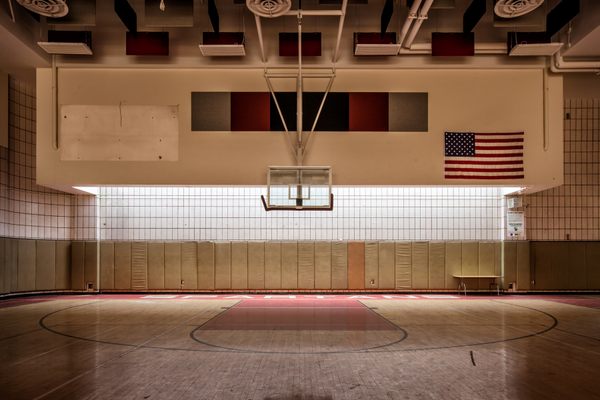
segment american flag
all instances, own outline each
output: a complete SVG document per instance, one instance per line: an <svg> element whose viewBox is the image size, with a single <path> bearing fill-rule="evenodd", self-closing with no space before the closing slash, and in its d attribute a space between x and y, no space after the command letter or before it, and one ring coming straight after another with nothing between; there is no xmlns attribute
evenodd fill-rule
<svg viewBox="0 0 600 400"><path fill-rule="evenodd" d="M523 156L524 132L498 133L445 132L445 179L524 179Z"/></svg>

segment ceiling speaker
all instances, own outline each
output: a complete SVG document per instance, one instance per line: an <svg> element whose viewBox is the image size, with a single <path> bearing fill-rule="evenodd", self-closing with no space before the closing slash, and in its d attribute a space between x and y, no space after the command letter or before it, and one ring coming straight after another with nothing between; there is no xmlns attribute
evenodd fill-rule
<svg viewBox="0 0 600 400"><path fill-rule="evenodd" d="M246 4L249 10L255 14L262 17L271 18L278 17L284 14L290 10L292 5L291 0L246 0Z"/></svg>
<svg viewBox="0 0 600 400"><path fill-rule="evenodd" d="M47 17L58 18L63 17L68 14L69 9L67 5L65 0L16 0L19 4L30 11Z"/></svg>

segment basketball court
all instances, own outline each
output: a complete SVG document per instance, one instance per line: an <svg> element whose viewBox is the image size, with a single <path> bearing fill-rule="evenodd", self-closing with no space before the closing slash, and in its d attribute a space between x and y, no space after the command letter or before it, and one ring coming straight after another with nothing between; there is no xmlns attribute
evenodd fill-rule
<svg viewBox="0 0 600 400"><path fill-rule="evenodd" d="M600 398L600 384L596 378L600 365L600 296L462 296L449 294L337 295L254 295L216 294L204 295L169 294L131 295L83 295L22 298L3 302L0 311L2 367L0 397L22 399L98 398L265 399L441 398L452 399L475 398L499 399L504 398Z"/></svg>

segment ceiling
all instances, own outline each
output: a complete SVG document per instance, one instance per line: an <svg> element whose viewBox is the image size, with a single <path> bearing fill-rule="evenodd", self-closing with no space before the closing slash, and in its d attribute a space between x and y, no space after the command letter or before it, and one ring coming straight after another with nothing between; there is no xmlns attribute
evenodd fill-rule
<svg viewBox="0 0 600 400"><path fill-rule="evenodd" d="M129 56L125 54L126 26L115 12L113 1L77 0L67 1L71 12L60 19L40 17L27 11L14 0L0 3L0 68L12 71L49 65L51 58L37 46L36 42L47 40L47 30L88 30L92 32L93 56L57 56L58 65L129 66L136 65L170 67L219 67L288 66L297 64L297 57L279 57L279 32L297 32L297 17L285 16L274 18L261 18L266 64L262 58L255 18L242 0L215 0L221 32L244 32L246 56L242 57L202 57L198 47L202 42L202 33L215 30L209 16L209 0L164 0L165 11L160 11L160 0L128 0L135 13L138 31L169 32L169 56ZM540 57L509 57L504 50L508 32L544 31L546 27L546 16L561 0L545 0L537 10L520 18L501 20L494 15L494 0L486 0L486 11L473 29L476 55L481 48L495 49L487 55L471 57L433 57L429 54L433 32L462 32L465 12L473 0L435 0L414 41L412 48L392 57L357 57L353 55L353 32L379 32L385 0L354 0L348 5L340 46L340 55L336 65L340 67L400 67L408 65L455 65L466 66L485 62L498 64L515 65L540 62ZM572 59L600 60L600 2L596 0L581 0L581 11L571 22L552 37L552 41L564 42L563 55ZM331 66L337 37L339 17L327 16L304 16L301 29L305 32L321 32L322 56L303 59L305 65ZM387 31L399 34L408 14L407 0L392 0L393 10ZM341 7L332 0L302 0L302 10L335 10ZM295 0L291 9L298 9L299 3ZM9 3L12 3L15 21L13 21ZM486 58L494 57L492 61L480 61Z"/></svg>

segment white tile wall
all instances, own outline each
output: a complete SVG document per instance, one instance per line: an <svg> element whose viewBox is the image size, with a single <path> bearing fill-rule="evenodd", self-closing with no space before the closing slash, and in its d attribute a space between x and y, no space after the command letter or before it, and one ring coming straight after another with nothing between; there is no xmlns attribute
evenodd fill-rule
<svg viewBox="0 0 600 400"><path fill-rule="evenodd" d="M502 238L504 194L517 188L454 187L334 187L335 206L333 211L264 211L260 199L266 189L259 187L101 187L99 191L99 214L101 240L401 240L497 240Z"/></svg>
<svg viewBox="0 0 600 400"><path fill-rule="evenodd" d="M565 185L527 196L525 200L527 233L528 239L535 240L600 240L600 99L573 99L565 101L564 118L564 131Z"/></svg>

